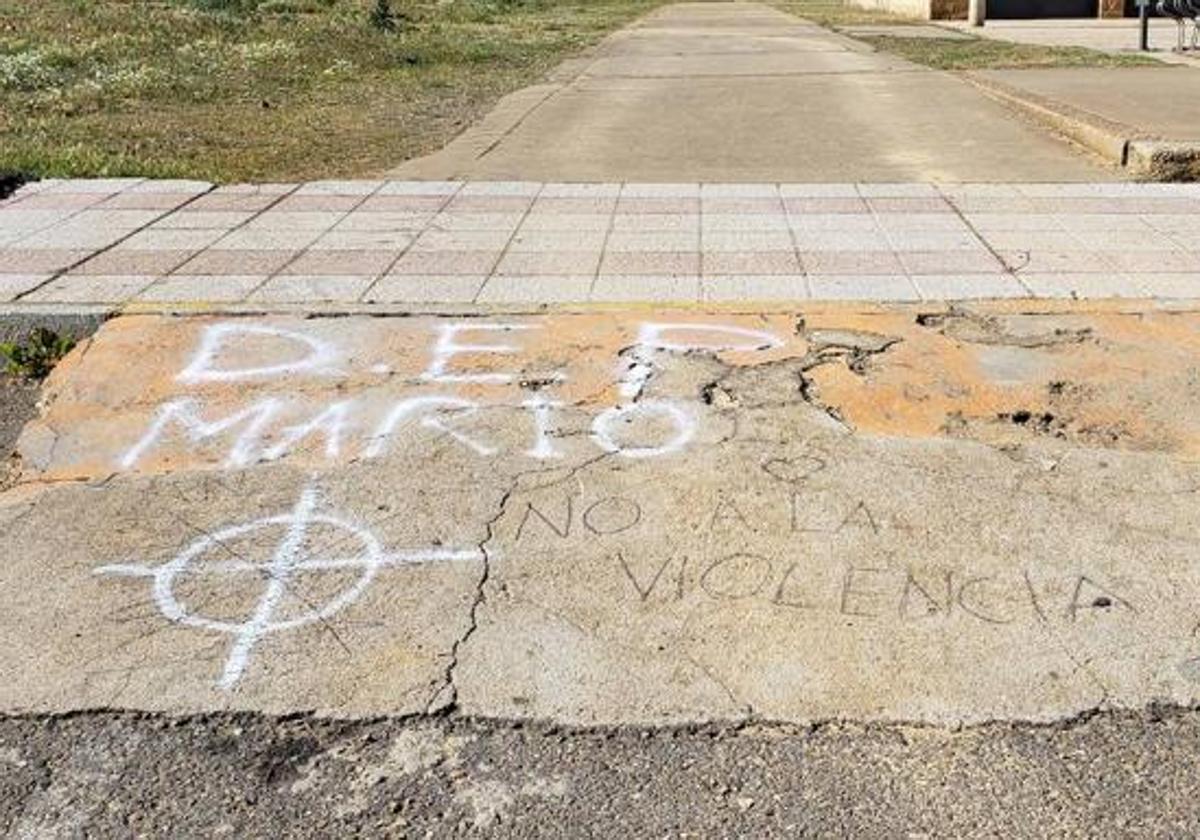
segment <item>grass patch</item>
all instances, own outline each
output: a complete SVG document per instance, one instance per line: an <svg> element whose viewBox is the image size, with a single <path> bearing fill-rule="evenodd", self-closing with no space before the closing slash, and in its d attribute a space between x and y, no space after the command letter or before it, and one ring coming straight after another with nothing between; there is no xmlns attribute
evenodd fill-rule
<svg viewBox="0 0 1200 840"><path fill-rule="evenodd" d="M376 173L437 148L480 116L499 97L538 78L563 58L599 40L604 34L661 4L663 0L391 0L185 0L5 0L0 6L0 171L24 171L42 176L118 176L189 177L220 181L351 177Z"/></svg>
<svg viewBox="0 0 1200 840"><path fill-rule="evenodd" d="M905 26L930 26L936 24L895 15L884 11L858 8L836 0L773 0L772 5L784 11L834 29L864 25L893 25L897 30L885 35L852 35L857 39L870 44L879 50L897 55L912 62L937 69L964 71L968 70L1079 67L1130 67L1162 64L1157 59L1133 53L1117 54L1077 47L1063 47L1021 44L979 37L966 33L957 37L948 34L948 38L904 37Z"/></svg>
<svg viewBox="0 0 1200 840"><path fill-rule="evenodd" d="M11 342L0 342L0 360L3 364L4 373L10 376L39 381L46 378L58 362L72 350L77 342L73 337L61 335L50 329L40 327L31 331L23 341Z"/></svg>
<svg viewBox="0 0 1200 840"><path fill-rule="evenodd" d="M1024 69L1078 67L1133 67L1161 64L1156 59L1132 53L1110 53L1078 47L1061 47L1021 44L982 38L960 39L908 38L889 35L860 37L879 49L899 56L915 63L944 70Z"/></svg>

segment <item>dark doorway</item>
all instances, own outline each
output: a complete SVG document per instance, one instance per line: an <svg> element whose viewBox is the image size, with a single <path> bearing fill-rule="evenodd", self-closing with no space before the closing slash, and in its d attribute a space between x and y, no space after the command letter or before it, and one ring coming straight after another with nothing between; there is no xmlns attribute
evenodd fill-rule
<svg viewBox="0 0 1200 840"><path fill-rule="evenodd" d="M987 18L992 19L1024 19L1047 18L1093 18L1098 16L1098 0L987 0Z"/></svg>

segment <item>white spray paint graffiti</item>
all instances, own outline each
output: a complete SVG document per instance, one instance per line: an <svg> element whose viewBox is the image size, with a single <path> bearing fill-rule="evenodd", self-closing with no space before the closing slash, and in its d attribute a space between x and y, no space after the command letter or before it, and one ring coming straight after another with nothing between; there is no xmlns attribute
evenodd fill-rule
<svg viewBox="0 0 1200 840"><path fill-rule="evenodd" d="M730 325L646 322L640 326L637 343L627 353L632 362L620 374L618 386L620 397L632 400L641 394L654 371L655 351L682 352L762 351L782 347L785 343L773 333ZM671 333L733 336L735 341L694 342L668 338Z"/></svg>
<svg viewBox="0 0 1200 840"><path fill-rule="evenodd" d="M199 538L168 563L158 566L135 564L106 565L95 569L95 574L152 578L154 601L166 619L182 625L232 635L233 641L218 686L226 691L235 687L244 673L255 645L265 636L326 620L358 600L383 568L435 562L484 561L480 549L449 549L442 547L386 552L372 533L341 518L318 512L318 492L312 485L304 490L291 512L231 526ZM192 614L175 594L175 587L185 575L238 575L262 576L266 584L251 615L239 623ZM358 570L359 578L322 605L290 618L277 618L288 588L297 575L348 569ZM211 561L204 558L216 552L228 552L227 544L260 530L281 528L285 531L270 560L258 563L247 560ZM348 556L337 554L327 557L309 555L308 536L313 525L324 525L346 533L358 550Z"/></svg>
<svg viewBox="0 0 1200 840"><path fill-rule="evenodd" d="M222 322L205 328L198 350L190 362L177 377L178 382L188 385L276 378L298 374L336 376L342 373L336 366L339 354L335 346L309 334L264 325ZM236 336L255 336L281 340L298 344L307 350L307 354L298 359L265 366L234 368L220 368L215 366L229 339Z"/></svg>
<svg viewBox="0 0 1200 840"><path fill-rule="evenodd" d="M590 438L601 450L633 459L664 457L681 451L696 437L697 412L677 400L642 399L648 382L663 363L660 353L769 351L786 343L772 332L727 324L675 322L646 322L639 325L636 342L626 351L615 383L621 403L598 414L592 421ZM160 406L148 430L116 461L122 470L134 469L175 428L190 445L201 445L226 434L233 437L223 464L232 469L285 457L309 438L323 438L325 459L331 463L344 456L347 429L363 423L360 404L349 398L317 409L307 420L295 421L269 436L272 426L279 426L292 401L269 395L223 416L212 417L193 396L173 400ZM235 383L303 376L346 376L339 364L348 356L332 342L297 330L234 322L206 326L196 352L176 380L182 384ZM522 348L513 341L486 341L478 335L512 336L540 328L534 324L470 322L437 324L426 367L409 382L514 387L522 376L548 385L568 380L562 370L536 374L463 368L462 357L520 354ZM422 394L397 400L363 437L357 456L368 460L386 455L393 437L411 427L426 429L448 437L480 457L494 457L500 450L477 431L468 432L459 422L477 414L483 405L454 394ZM532 441L522 454L537 461L564 458L556 440L554 414L564 403L539 394L516 403L531 414ZM236 366L236 349L245 340L270 345L293 345L297 350L288 361L267 365ZM638 423L668 429L659 443L628 443ZM367 369L374 373L391 374L391 366L377 363Z"/></svg>

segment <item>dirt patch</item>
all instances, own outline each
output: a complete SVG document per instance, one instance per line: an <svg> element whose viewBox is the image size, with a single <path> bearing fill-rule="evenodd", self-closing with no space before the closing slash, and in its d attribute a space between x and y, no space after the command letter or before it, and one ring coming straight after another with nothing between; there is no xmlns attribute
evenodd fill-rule
<svg viewBox="0 0 1200 840"><path fill-rule="evenodd" d="M16 472L13 450L17 439L25 423L35 415L40 388L38 383L5 375L0 375L0 490L7 489L15 478Z"/></svg>

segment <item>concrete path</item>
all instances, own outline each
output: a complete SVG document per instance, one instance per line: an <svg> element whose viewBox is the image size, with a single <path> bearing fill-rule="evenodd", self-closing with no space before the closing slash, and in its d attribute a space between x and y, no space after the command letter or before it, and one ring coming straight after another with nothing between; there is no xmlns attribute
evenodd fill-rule
<svg viewBox="0 0 1200 840"><path fill-rule="evenodd" d="M493 317L235 318L122 317L109 322L57 369L19 445L20 482L0 497L0 712L52 714L104 707L165 712L313 712L346 718L443 712L596 725L851 720L939 724L1061 720L1092 712L1200 702L1199 570L1195 561L1200 483L1200 314L1105 307L1059 312L1025 303L1018 308L891 310L820 309L735 315L693 310Z"/></svg>
<svg viewBox="0 0 1200 840"><path fill-rule="evenodd" d="M916 66L754 2L669 5L609 39L588 59L571 63L545 84L514 94L477 126L434 155L405 164L395 172L396 177L520 180L651 181L1060 181L1117 177L949 75Z"/></svg>
<svg viewBox="0 0 1200 840"><path fill-rule="evenodd" d="M1183 184L695 184L360 181L216 188L200 182L136 181L41 181L0 204L0 294L10 310L132 307L145 311L294 307L315 311L340 306L369 310L405 305L436 306L669 302L784 303L801 300L954 300L1021 297L1192 299L1200 295L1200 186Z"/></svg>
<svg viewBox="0 0 1200 840"><path fill-rule="evenodd" d="M1200 69L1181 67L1143 68L1072 68L982 71L978 75L1032 94L1038 97L1128 128L1128 136L1200 143Z"/></svg>

